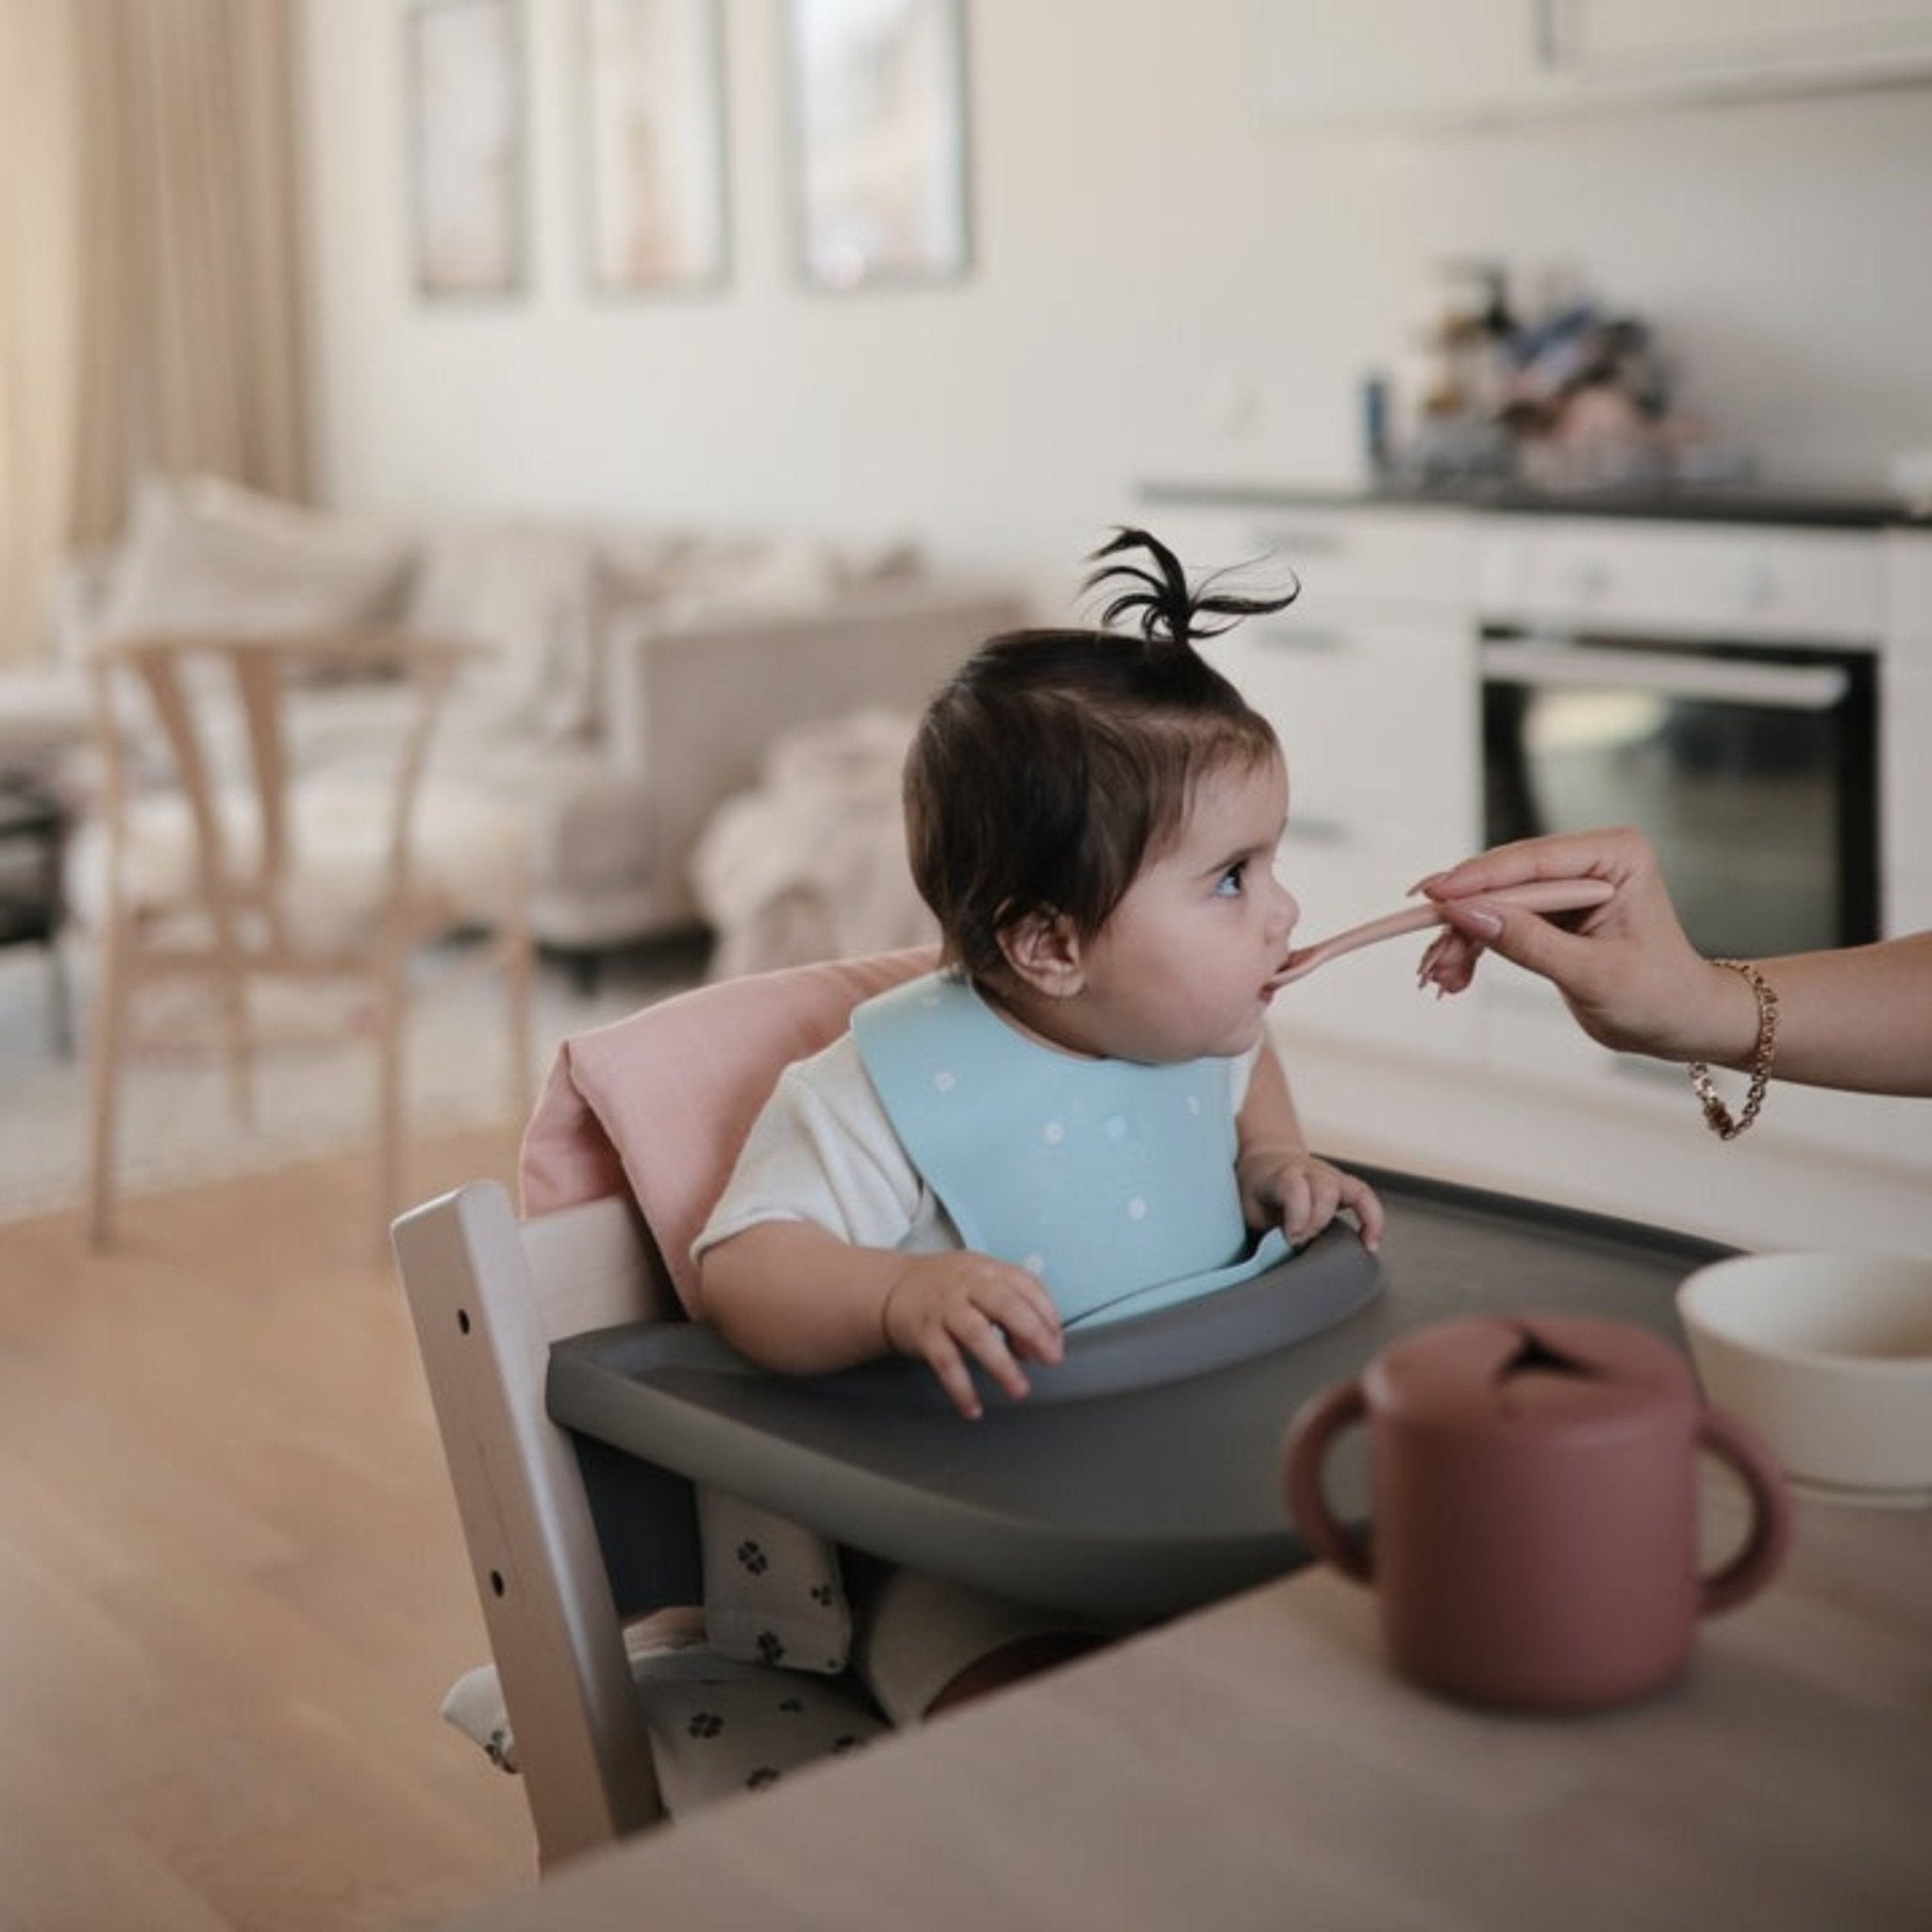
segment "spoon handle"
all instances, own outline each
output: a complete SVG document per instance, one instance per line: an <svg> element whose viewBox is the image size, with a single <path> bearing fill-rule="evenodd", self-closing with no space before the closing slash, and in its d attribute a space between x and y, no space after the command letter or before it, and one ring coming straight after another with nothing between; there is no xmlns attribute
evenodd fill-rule
<svg viewBox="0 0 1932 1932"><path fill-rule="evenodd" d="M1425 929L1444 921L1443 908L1437 902L1424 902L1377 918L1291 952L1271 983L1277 988L1301 977L1336 957L1385 940ZM1615 886L1593 877L1526 882L1478 896L1487 900L1543 913L1577 910L1601 905L1614 895Z"/></svg>

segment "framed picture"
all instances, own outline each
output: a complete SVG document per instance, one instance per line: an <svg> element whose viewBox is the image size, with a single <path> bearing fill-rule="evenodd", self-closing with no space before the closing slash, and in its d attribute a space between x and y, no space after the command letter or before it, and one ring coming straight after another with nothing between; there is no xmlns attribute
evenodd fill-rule
<svg viewBox="0 0 1932 1932"><path fill-rule="evenodd" d="M518 292L524 285L525 251L521 36L515 0L412 0L407 13L408 89L413 177L415 275L420 291L430 297L489 296Z"/></svg>
<svg viewBox="0 0 1932 1932"><path fill-rule="evenodd" d="M595 291L619 293L700 290L723 285L728 267L722 29L720 0L581 0L584 47L590 277Z"/></svg>
<svg viewBox="0 0 1932 1932"><path fill-rule="evenodd" d="M786 27L792 146L802 273L814 285L839 291L962 276L971 264L967 146L964 30L960 0L786 0Z"/></svg>

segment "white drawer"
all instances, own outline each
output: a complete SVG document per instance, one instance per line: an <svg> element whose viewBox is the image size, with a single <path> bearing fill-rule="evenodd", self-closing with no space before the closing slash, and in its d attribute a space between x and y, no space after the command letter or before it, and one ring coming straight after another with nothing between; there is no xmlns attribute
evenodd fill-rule
<svg viewBox="0 0 1932 1932"><path fill-rule="evenodd" d="M1208 646L1214 660L1274 725L1288 759L1293 815L1318 818L1407 816L1457 822L1473 816L1478 783L1479 724L1473 640L1464 626L1438 620L1362 619L1327 628L1295 608L1273 618L1253 620Z"/></svg>
<svg viewBox="0 0 1932 1932"><path fill-rule="evenodd" d="M1343 610L1404 606L1468 608L1473 583L1474 519L1462 510L1341 509L1324 507L1178 504L1156 500L1140 512L1154 534L1169 544L1193 573L1252 565L1241 574L1259 591L1296 576L1303 587L1296 607L1317 625Z"/></svg>
<svg viewBox="0 0 1932 1932"><path fill-rule="evenodd" d="M1885 629L1886 569L1882 541L1875 534L1760 526L1692 527L1602 519L1498 518L1489 520L1478 539L1477 594L1483 622L1501 621L1641 635L1875 643Z"/></svg>

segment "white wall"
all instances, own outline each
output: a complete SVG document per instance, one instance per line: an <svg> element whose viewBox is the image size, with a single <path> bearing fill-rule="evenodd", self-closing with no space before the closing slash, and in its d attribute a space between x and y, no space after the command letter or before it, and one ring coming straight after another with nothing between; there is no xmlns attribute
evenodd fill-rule
<svg viewBox="0 0 1932 1932"><path fill-rule="evenodd" d="M1559 128L1407 142L1285 137L1259 125L1248 0L969 0L977 272L961 287L832 298L793 280L786 232L776 0L726 0L734 282L718 297L617 302L585 292L573 128L575 0L526 0L535 260L531 291L510 302L436 308L417 300L408 269L401 0L308 0L306 106L311 156L316 374L324 493L342 505L578 508L742 526L785 525L858 538L908 531L955 562L1011 564L1061 582L1142 475L1186 468L1333 481L1356 475L1355 386L1428 308L1438 259L1470 252L1575 263L1608 298L1651 319L1684 368L1687 397L1777 474L1877 485L1893 451L1932 445L1932 258L1924 225L1932 173L1932 90L1675 112Z"/></svg>

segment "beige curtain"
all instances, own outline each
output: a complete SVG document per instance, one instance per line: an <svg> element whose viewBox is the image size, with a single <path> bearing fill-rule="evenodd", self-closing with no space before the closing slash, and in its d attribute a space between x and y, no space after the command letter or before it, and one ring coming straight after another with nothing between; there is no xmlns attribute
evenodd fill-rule
<svg viewBox="0 0 1932 1932"><path fill-rule="evenodd" d="M129 243L142 243L142 316L132 342L138 387L146 405L145 455L162 472L211 471L288 497L304 495L308 479L298 275L291 10L286 0L121 0L126 48Z"/></svg>
<svg viewBox="0 0 1932 1932"><path fill-rule="evenodd" d="M67 8L30 4L0 6L0 662L35 654L48 563L66 541L75 455L74 443L81 304L77 255L81 148L70 103L77 88L77 25Z"/></svg>
<svg viewBox="0 0 1932 1932"><path fill-rule="evenodd" d="M214 472L291 498L307 495L308 467L295 171L292 15L290 0L0 0L0 662L39 655L50 576L64 550L111 538L122 524L129 480L142 470Z"/></svg>

